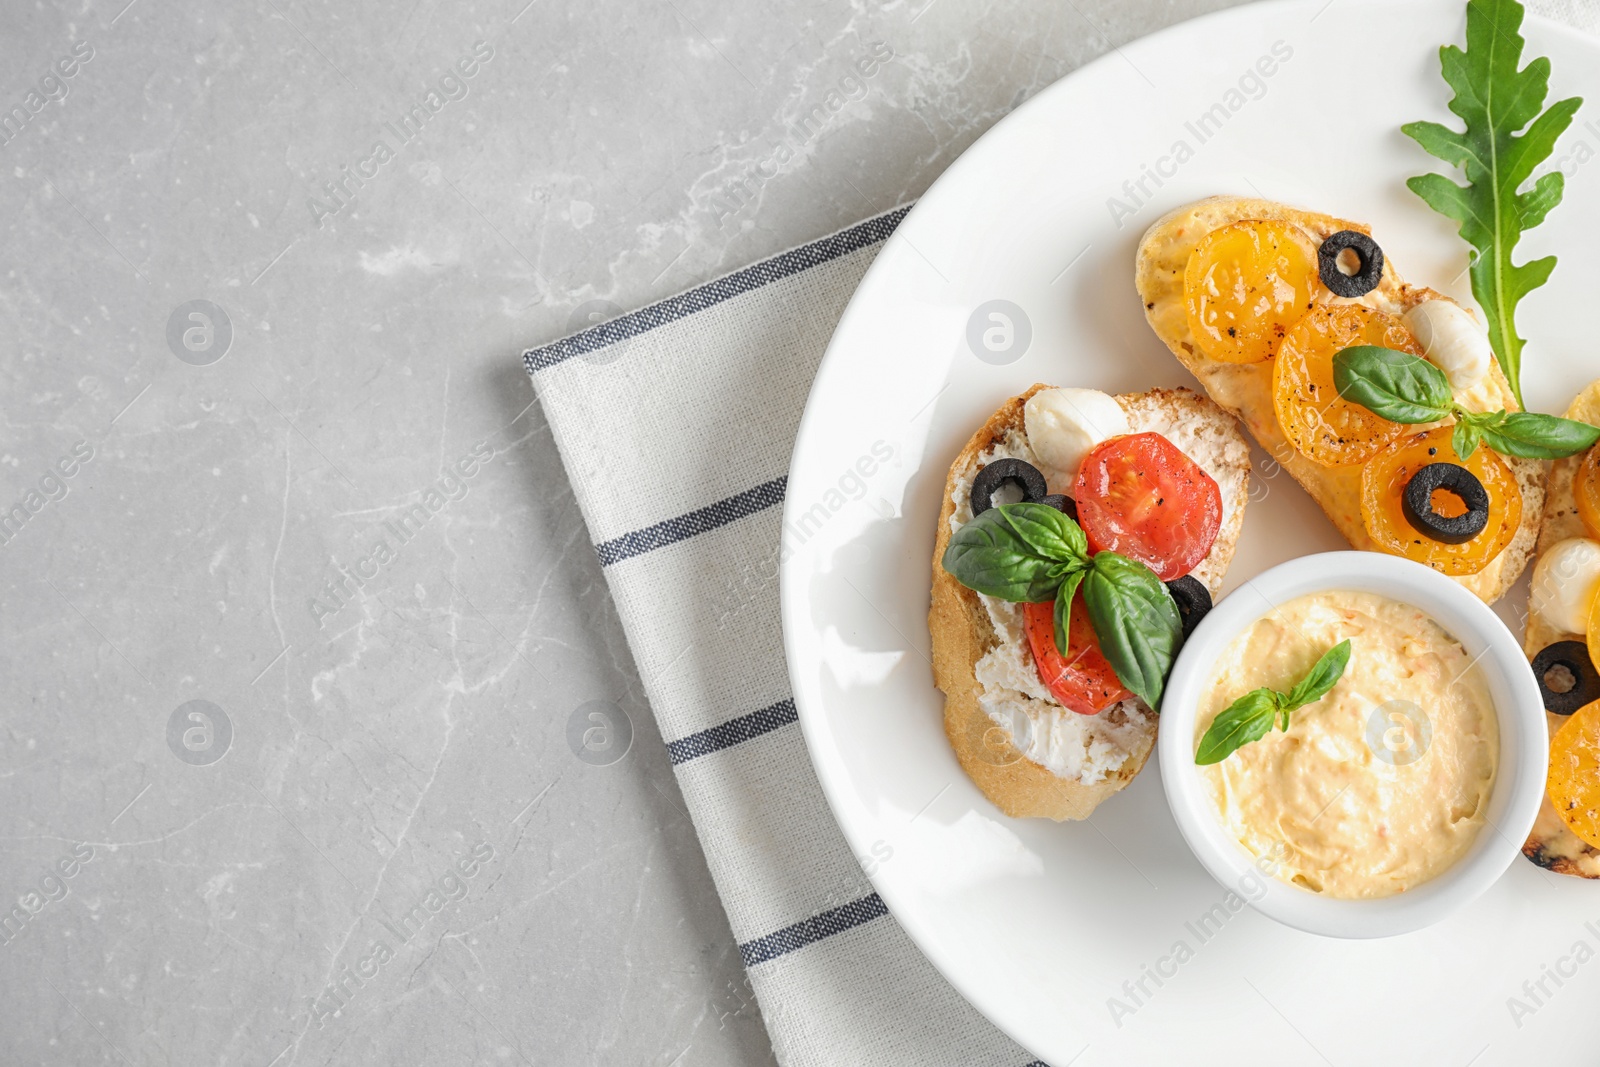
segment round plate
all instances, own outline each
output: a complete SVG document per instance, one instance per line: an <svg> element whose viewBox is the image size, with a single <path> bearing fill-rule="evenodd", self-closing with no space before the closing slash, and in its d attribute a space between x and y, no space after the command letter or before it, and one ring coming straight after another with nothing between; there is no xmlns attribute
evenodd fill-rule
<svg viewBox="0 0 1600 1067"><path fill-rule="evenodd" d="M935 521L949 462L999 403L1037 381L1126 392L1193 382L1145 324L1133 284L1133 255L1142 230L1168 209L1214 193L1253 194L1367 222L1405 278L1468 299L1465 247L1451 225L1404 188L1407 176L1441 168L1398 130L1410 119L1450 121L1437 46L1463 39L1464 4L1313 0L1242 7L1184 24L1122 48L1054 85L993 128L940 178L881 251L839 326L810 395L788 481L782 604L789 667L804 734L837 819L857 855L882 857L871 877L890 911L943 974L986 1016L1048 1063L1142 1063L1180 1051L1186 1063L1538 1062L1539 1053L1588 1059L1599 1038L1591 1011L1600 982L1600 885L1551 875L1520 859L1490 892L1452 919L1423 932L1371 943L1341 943L1283 928L1241 905L1208 876L1177 834L1154 766L1082 824L1007 819L962 775L942 732L942 696L932 685L926 622ZM1599 370L1589 319L1596 274L1587 245L1600 221L1600 45L1530 16L1530 52L1553 60L1553 99L1578 93L1590 99L1552 161L1568 173L1566 202L1517 249L1520 260L1561 252L1552 281L1521 304L1526 396L1532 408L1557 412ZM1272 564L1345 545L1308 496L1257 453L1253 494L1229 587ZM1515 628L1524 593L1514 589L1500 610Z"/></svg>

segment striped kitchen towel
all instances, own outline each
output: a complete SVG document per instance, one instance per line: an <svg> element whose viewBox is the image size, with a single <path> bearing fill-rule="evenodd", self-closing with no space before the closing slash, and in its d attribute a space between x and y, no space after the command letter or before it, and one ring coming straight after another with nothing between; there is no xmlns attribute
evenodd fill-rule
<svg viewBox="0 0 1600 1067"><path fill-rule="evenodd" d="M812 380L831 333L866 268L910 208L901 208L524 354L605 575L776 1051L784 1067L871 1065L1044 1067L987 1022L942 979L893 920L863 872L832 818L810 763L788 688L779 617L777 580L782 502L793 441Z"/></svg>

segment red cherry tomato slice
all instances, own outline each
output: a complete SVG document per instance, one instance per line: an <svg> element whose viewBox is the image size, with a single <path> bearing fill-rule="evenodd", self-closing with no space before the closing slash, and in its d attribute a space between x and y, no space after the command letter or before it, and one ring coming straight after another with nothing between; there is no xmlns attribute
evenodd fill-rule
<svg viewBox="0 0 1600 1067"><path fill-rule="evenodd" d="M1074 598L1068 626L1068 653L1065 657L1057 650L1054 635L1054 602L1023 604L1027 636L1041 680L1060 704L1076 713L1093 715L1133 695L1121 684L1101 649L1089 619L1082 595Z"/></svg>
<svg viewBox="0 0 1600 1067"><path fill-rule="evenodd" d="M1087 453L1078 474L1074 494L1079 517L1092 551L1110 550L1145 563L1165 582L1187 574L1207 556L1221 526L1222 505L1219 487L1208 473L1159 433L1141 433L1109 438Z"/></svg>

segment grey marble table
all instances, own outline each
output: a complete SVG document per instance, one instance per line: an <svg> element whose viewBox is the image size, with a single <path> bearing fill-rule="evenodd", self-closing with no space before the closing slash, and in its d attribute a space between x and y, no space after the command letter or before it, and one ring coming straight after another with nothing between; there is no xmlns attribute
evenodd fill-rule
<svg viewBox="0 0 1600 1067"><path fill-rule="evenodd" d="M122 0L32 4L5 4L0 85L0 610L5 645L0 765L0 1064L765 1064L771 1050L562 469L516 353L608 311L633 307L913 197L993 122L1054 79L1128 40L1226 0L717 4L701 0L354 3ZM566 739L574 711L598 699L632 720L632 748L618 762L580 759Z"/></svg>

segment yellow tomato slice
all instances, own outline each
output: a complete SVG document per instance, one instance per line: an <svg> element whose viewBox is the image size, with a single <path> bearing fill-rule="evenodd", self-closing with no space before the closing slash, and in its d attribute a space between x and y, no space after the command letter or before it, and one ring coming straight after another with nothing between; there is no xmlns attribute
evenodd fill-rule
<svg viewBox="0 0 1600 1067"><path fill-rule="evenodd" d="M1447 575L1475 574L1481 570L1511 542L1521 522L1522 498L1516 478L1499 455L1481 444L1467 460L1460 458L1451 445L1452 426L1444 425L1428 430L1402 435L1394 444L1367 461L1362 471L1361 512L1367 532L1382 550L1423 563ZM1479 534L1462 544L1449 544L1433 540L1412 527L1403 510L1403 491L1414 473L1433 462L1453 463L1469 469L1483 485L1489 497L1488 524ZM1436 505L1442 515L1451 513L1441 500Z"/></svg>
<svg viewBox="0 0 1600 1067"><path fill-rule="evenodd" d="M1573 490L1576 502L1576 510L1590 538L1600 539L1600 446L1595 446L1588 451L1574 476Z"/></svg>
<svg viewBox="0 0 1600 1067"><path fill-rule="evenodd" d="M1403 433L1405 428L1339 396L1334 382L1333 358L1347 347L1371 345L1422 355L1422 347L1400 319L1358 304L1321 304L1299 319L1284 337L1274 363L1274 406L1285 435L1296 450L1322 466L1348 466L1366 461Z"/></svg>
<svg viewBox="0 0 1600 1067"><path fill-rule="evenodd" d="M1571 715L1551 739L1547 794L1560 818L1578 837L1593 847L1600 848L1600 700L1586 705Z"/></svg>
<svg viewBox="0 0 1600 1067"><path fill-rule="evenodd" d="M1597 595L1592 595L1590 606L1587 618L1586 635L1586 642L1591 660L1600 669L1600 590L1597 590Z"/></svg>
<svg viewBox="0 0 1600 1067"><path fill-rule="evenodd" d="M1190 328L1204 355L1228 363L1255 363L1271 358L1288 329L1318 301L1329 295L1319 281L1316 244L1298 227L1283 221L1247 220L1214 229L1200 241L1189 257L1185 274L1185 296Z"/></svg>

